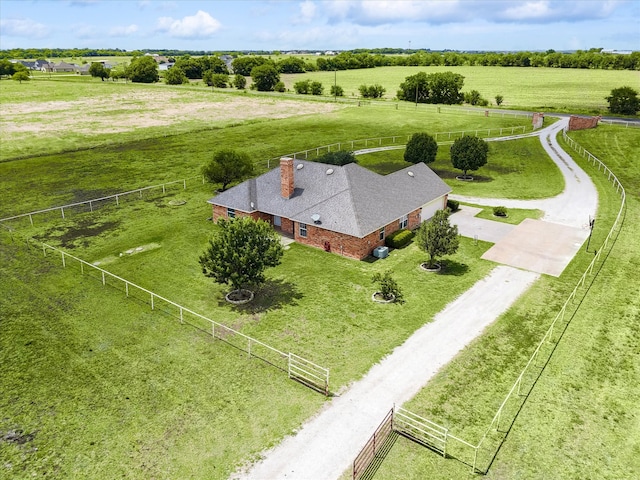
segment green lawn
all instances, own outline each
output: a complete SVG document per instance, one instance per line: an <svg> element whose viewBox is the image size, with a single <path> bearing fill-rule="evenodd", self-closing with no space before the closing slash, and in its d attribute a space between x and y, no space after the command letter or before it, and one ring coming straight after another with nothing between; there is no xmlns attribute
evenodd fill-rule
<svg viewBox="0 0 640 480"><path fill-rule="evenodd" d="M189 326L183 326L161 306L152 313L146 298L101 285L99 277L78 274L78 266L61 269L59 258L44 259L40 250L30 252L4 234L0 235L0 406L0 454L4 476L18 479L34 475L67 478L227 478L234 469L289 434L321 407L324 397L292 381L283 372ZM223 289L202 276L196 260L214 229L206 202L214 188L189 179L187 191L173 185L164 198L156 194L140 200L122 199L120 207L101 207L92 214L69 211L63 222L58 212L16 223L22 232L47 241L89 261L101 261L107 269L285 351L293 351L331 369L331 384L334 391L363 375L374 364L493 266L479 258L489 245L462 240L460 252L449 259L445 274L427 276L416 267L424 258L413 244L376 263L358 262L293 244L251 307L234 309L221 300ZM47 142L16 145L0 133L4 149L34 156L0 163L1 217L192 176L217 147L231 145L252 154L263 170L268 158L338 141L415 133L484 128L528 124L527 120L351 107L324 114L240 122L203 130L176 118L176 136L153 137L164 129L129 130L97 139L69 133L52 146L56 151L75 147L76 140L94 148L43 156ZM631 413L638 393L638 297L632 289L637 269L638 229L629 219L594 287L579 311L586 330L570 342L565 337L540 383L515 426L528 414L526 426L512 430L490 474L498 478L551 476L559 471L582 478L610 465L613 478L626 465L637 466L638 428ZM560 279L543 278L517 307L460 355L411 405L418 411L451 423L453 433L475 441L548 322L575 283L590 255L582 251ZM538 161L536 141L518 150L518 142L496 146L494 166L510 178L501 184L497 170L483 174L492 180L474 183L475 195L494 196L508 191L507 182L532 195L559 176L546 162L539 177L532 166ZM638 217L638 168L632 159L639 148L636 131L602 127L574 136L623 175L630 187L629 218ZM378 474L383 478L422 478L430 472L455 478L468 474L466 467L399 440ZM370 301L372 273L391 268L408 301L403 305L376 305ZM605 187L593 242L601 241L616 198ZM16 88L15 82L0 82L0 98L3 102ZM556 433L572 455L558 459ZM156 248L130 256L125 251L145 244ZM549 400L562 414L549 420ZM187 200L184 206L170 207L170 199ZM162 86L149 86L149 91L173 91ZM103 86L96 82L95 96L100 97ZM213 95L222 102L234 95ZM602 438L602 446L589 439Z"/></svg>
<svg viewBox="0 0 640 480"><path fill-rule="evenodd" d="M540 219L544 212L536 209L521 209L511 208L507 209L508 217L501 217L493 214L493 208L484 206L467 203L465 202L460 205L466 205L477 208L483 209L475 216L479 218L517 225L527 218L536 219Z"/></svg>
<svg viewBox="0 0 640 480"><path fill-rule="evenodd" d="M564 188L564 181L558 168L545 152L538 138L525 138L517 141L489 142L489 152L487 164L474 172L470 172L474 178L474 182L460 181L455 178L463 173L451 165L449 145L439 145L436 161L429 165L453 190L453 194L472 196L530 199L552 197L561 193ZM404 149L370 153L357 156L358 163L380 174L387 174L411 165L404 161Z"/></svg>
<svg viewBox="0 0 640 480"><path fill-rule="evenodd" d="M586 296L571 306L576 312L550 360L517 417L506 416L502 425L515 421L488 472L488 478L631 478L630 473L639 469L640 429L637 419L637 399L640 395L640 298L635 279L640 264L637 256L639 228L632 220L640 211L637 189L639 169L633 158L637 149L637 132L616 127L600 127L595 131L573 132L572 137L610 166L627 188L628 201L624 226ZM532 351L593 255L582 249L559 279L544 277L506 314L435 377L406 407L450 428L452 434L476 444ZM420 446L400 437L374 478L470 478L470 467L454 459L445 459ZM619 208L620 199L605 178L582 160L580 164L592 175L600 193L600 207L591 246L597 247L602 243ZM485 468L499 444L500 436L492 435L486 445L492 446L481 454L481 468ZM451 454L459 454L461 449L452 449Z"/></svg>

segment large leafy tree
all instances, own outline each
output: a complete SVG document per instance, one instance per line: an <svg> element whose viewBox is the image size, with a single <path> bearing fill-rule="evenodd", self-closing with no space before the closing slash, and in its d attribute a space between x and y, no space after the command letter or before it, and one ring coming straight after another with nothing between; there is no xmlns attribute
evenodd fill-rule
<svg viewBox="0 0 640 480"><path fill-rule="evenodd" d="M273 91L276 84L279 82L280 78L279 74L276 68L270 64L265 64L260 66L254 67L251 71L251 76L256 89L259 91Z"/></svg>
<svg viewBox="0 0 640 480"><path fill-rule="evenodd" d="M229 219L220 218L217 223L219 230L218 234L210 240L207 248L203 254L198 258L204 275L213 279L216 283L229 285L235 290L248 287L256 287L264 283L265 279L264 273L267 268L277 266L280 262L283 255L283 247L279 237L269 223L262 220L254 220L248 217Z"/></svg>
<svg viewBox="0 0 640 480"><path fill-rule="evenodd" d="M451 160L454 167L463 171L463 175L466 177L468 171L474 171L487 163L488 151L488 143L478 137L464 136L454 141L450 149Z"/></svg>
<svg viewBox="0 0 640 480"><path fill-rule="evenodd" d="M630 87L627 86L618 88L612 90L610 95L606 99L609 103L609 109L611 113L630 115L635 115L640 109L640 99L638 99L638 92Z"/></svg>
<svg viewBox="0 0 640 480"><path fill-rule="evenodd" d="M464 83L464 76L451 72L438 72L430 74L424 72L420 72L412 76L406 77L397 93L398 99L422 103L447 104L457 104L462 103L464 96L461 90Z"/></svg>
<svg viewBox="0 0 640 480"><path fill-rule="evenodd" d="M104 67L103 63L96 62L92 62L89 68L89 73L92 77L101 78L102 81L104 81L106 77L108 79L110 76L110 70Z"/></svg>
<svg viewBox="0 0 640 480"><path fill-rule="evenodd" d="M438 259L445 255L450 255L456 252L459 246L458 226L452 226L449 221L449 213L445 210L438 210L430 220L422 223L419 228L414 240L420 249L425 251L428 255L429 259L427 263L428 267L435 267Z"/></svg>
<svg viewBox="0 0 640 480"><path fill-rule="evenodd" d="M432 163L436 158L438 147L436 140L430 135L421 132L419 133L414 133L406 145L404 156L404 160L407 162L416 164L422 162L426 164Z"/></svg>
<svg viewBox="0 0 640 480"><path fill-rule="evenodd" d="M239 74L245 76L250 76L253 68L266 64L273 64L273 62L267 58L259 56L247 56L245 57L238 57L233 60L232 65L233 70L235 74Z"/></svg>
<svg viewBox="0 0 640 480"><path fill-rule="evenodd" d="M141 83L156 83L159 79L158 67L156 61L150 56L140 56L132 59L131 63L126 69L126 77L130 79L132 82Z"/></svg>
<svg viewBox="0 0 640 480"><path fill-rule="evenodd" d="M252 175L254 170L252 161L246 153L236 151L228 149L224 149L215 153L211 161L202 167L202 172L206 180L212 183L221 184L223 192L230 183L242 180Z"/></svg>

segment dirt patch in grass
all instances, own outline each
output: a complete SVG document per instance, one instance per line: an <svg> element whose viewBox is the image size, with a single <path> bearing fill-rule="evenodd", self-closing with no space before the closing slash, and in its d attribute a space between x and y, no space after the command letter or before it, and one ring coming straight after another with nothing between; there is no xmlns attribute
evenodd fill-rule
<svg viewBox="0 0 640 480"><path fill-rule="evenodd" d="M113 229L117 228L120 223L119 221L115 221L95 222L90 219L83 219L73 225L67 226L55 227L47 231L44 235L34 236L35 239L42 241L47 242L49 238L55 238L60 244L61 248L68 249L73 249L80 246L85 246L88 244L84 237L93 237L104 233Z"/></svg>
<svg viewBox="0 0 640 480"><path fill-rule="evenodd" d="M328 103L302 102L291 100L223 95L205 95L201 93L181 92L163 90L156 92L132 92L125 95L117 94L72 101L65 101L9 103L3 106L0 127L5 138L13 134L36 133L52 134L71 131L81 134L92 136L101 134L120 133L136 129L167 126L192 121L223 123L263 118L281 119L298 115L328 113L344 107Z"/></svg>

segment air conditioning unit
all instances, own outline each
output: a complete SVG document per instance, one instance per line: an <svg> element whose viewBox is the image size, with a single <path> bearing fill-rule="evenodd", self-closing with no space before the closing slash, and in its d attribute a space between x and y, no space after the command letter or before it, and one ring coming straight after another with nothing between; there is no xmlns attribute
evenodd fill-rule
<svg viewBox="0 0 640 480"><path fill-rule="evenodd" d="M373 251L373 256L380 259L388 257L389 251L388 247L384 246L381 246L376 248Z"/></svg>

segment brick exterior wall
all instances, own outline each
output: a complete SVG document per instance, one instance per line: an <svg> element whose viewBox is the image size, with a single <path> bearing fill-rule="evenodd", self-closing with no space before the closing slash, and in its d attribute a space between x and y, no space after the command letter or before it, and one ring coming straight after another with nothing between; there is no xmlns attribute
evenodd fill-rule
<svg viewBox="0 0 640 480"><path fill-rule="evenodd" d="M375 248L385 244L385 239L379 240L379 229L362 238L356 237L328 230L312 223L307 223L307 237L300 237L299 223L286 218L281 218L281 225L280 230L285 234L293 236L296 242L336 253L354 259L361 260L370 255ZM262 212L245 212L235 209L235 217L249 216L254 219L261 219L273 225L273 216ZM416 209L409 214L407 228L413 230L421 224L421 209ZM213 222L221 218L228 218L227 208L217 205L213 205ZM398 218L385 226L385 238L392 233L400 229Z"/></svg>
<svg viewBox="0 0 640 480"><path fill-rule="evenodd" d="M294 240L299 243L327 250L351 258L360 260L372 254L372 252L376 247L385 245L385 240L379 240L379 231L377 230L362 238L360 238L327 230L312 223L307 224L307 237L300 237L299 223L295 223ZM416 229L420 224L420 209L416 209L408 215L408 229ZM390 223L385 226L385 237L399 229L399 219Z"/></svg>
<svg viewBox="0 0 640 480"><path fill-rule="evenodd" d="M543 127L544 117L544 113L533 113L532 124L534 129L542 128Z"/></svg>
<svg viewBox="0 0 640 480"><path fill-rule="evenodd" d="M572 115L569 120L569 124L568 131L577 130L588 129L597 127L598 123L601 119L601 116L587 117L581 117Z"/></svg>

